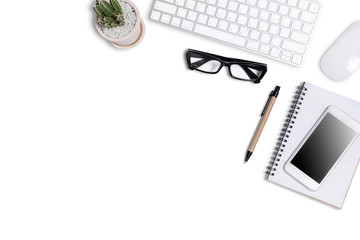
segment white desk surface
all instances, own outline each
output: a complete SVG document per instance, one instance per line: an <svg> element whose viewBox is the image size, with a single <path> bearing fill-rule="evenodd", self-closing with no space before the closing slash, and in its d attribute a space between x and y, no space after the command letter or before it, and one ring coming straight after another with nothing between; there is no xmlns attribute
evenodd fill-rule
<svg viewBox="0 0 360 240"><path fill-rule="evenodd" d="M264 180L264 173L295 88L301 81L308 81L359 101L360 71L346 82L333 82L325 77L319 69L319 60L324 52L346 27L359 17L359 0L322 1L322 12L304 66L297 68L158 24L148 20L153 1L135 1L146 23L146 35L142 43L132 50L119 51L100 38L94 27L91 1L71 1L55 2L40 0L3 3L2 14L0 106L0 239L75 239L121 239L192 240L207 239L343 239L359 239L360 187L360 171L356 173L342 211L336 209L273 184ZM190 71L185 67L184 54L187 47L223 55L268 63L270 69L260 85L255 85L231 79L224 70L213 76ZM247 165L242 161L268 95L276 84L282 87L279 98L254 154Z"/></svg>

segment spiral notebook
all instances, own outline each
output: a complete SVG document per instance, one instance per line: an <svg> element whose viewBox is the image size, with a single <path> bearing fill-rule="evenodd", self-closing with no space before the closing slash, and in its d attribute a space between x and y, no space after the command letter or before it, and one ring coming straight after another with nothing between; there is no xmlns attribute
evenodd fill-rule
<svg viewBox="0 0 360 240"><path fill-rule="evenodd" d="M335 106L340 109L356 121L360 123L360 103L308 83L304 83L299 86L289 111L288 118L285 123L267 172L266 177L269 181L321 201L328 204L341 209L347 194L358 164L360 157L360 137L355 138L351 145L341 158L318 190L314 191L309 190L287 173L284 169L284 165L292 156L294 152L320 117L329 106Z"/></svg>

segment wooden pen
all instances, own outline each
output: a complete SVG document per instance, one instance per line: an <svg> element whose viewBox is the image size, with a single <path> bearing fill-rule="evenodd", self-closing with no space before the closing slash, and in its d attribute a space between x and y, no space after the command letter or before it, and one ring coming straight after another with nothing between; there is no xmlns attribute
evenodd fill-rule
<svg viewBox="0 0 360 240"><path fill-rule="evenodd" d="M267 102L263 111L261 115L261 120L252 139L246 155L245 162L247 162L250 158L254 151L254 150L264 128L269 116L276 101L280 90L280 86L276 86L276 88L271 92Z"/></svg>

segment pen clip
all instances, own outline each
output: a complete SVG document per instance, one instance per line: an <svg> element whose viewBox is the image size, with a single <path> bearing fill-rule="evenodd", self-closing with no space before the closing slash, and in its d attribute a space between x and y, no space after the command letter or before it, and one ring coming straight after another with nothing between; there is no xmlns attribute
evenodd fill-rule
<svg viewBox="0 0 360 240"><path fill-rule="evenodd" d="M270 94L266 104L262 112L261 117L264 115L268 107L268 106L273 94L273 90L271 93L272 94Z"/></svg>

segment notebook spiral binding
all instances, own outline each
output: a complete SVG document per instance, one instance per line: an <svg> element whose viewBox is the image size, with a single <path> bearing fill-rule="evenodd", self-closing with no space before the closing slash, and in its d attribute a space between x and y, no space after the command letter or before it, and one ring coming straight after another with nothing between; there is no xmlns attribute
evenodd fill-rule
<svg viewBox="0 0 360 240"><path fill-rule="evenodd" d="M270 162L266 172L266 179L270 176L274 176L281 157L285 147L291 132L291 130L293 127L297 117L301 108L302 103L306 94L307 88L303 85L305 85L305 83L298 87L298 88L295 95L293 100L289 111L281 132Z"/></svg>

